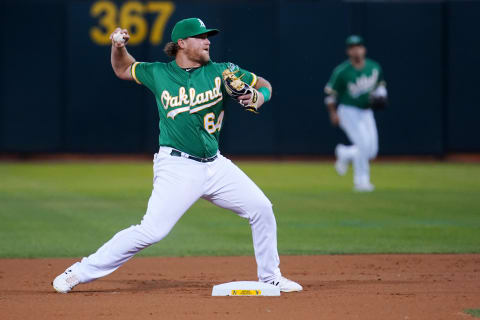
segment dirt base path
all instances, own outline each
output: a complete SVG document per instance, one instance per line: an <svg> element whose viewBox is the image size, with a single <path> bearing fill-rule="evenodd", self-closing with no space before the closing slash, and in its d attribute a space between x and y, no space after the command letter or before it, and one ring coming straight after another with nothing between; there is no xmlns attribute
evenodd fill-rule
<svg viewBox="0 0 480 320"><path fill-rule="evenodd" d="M466 309L480 309L480 255L356 255L352 256L282 256L282 269L285 275L302 284L305 291L298 293L283 293L281 297L211 297L212 286L219 283L240 280L255 280L256 271L255 260L250 257L135 258L109 276L91 283L80 285L68 294L55 294L50 283L54 277L76 260L70 259L0 259L0 319L117 319L345 319L450 319L474 319L462 311Z"/></svg>

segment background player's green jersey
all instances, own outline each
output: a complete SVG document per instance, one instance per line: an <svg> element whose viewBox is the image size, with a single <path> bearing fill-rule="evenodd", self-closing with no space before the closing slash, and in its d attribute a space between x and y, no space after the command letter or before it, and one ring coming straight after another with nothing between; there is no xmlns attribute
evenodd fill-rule
<svg viewBox="0 0 480 320"><path fill-rule="evenodd" d="M222 84L222 71L228 68L232 71L239 70L239 74L244 74L243 81L254 86L257 79L256 75L229 63L215 63L210 61L204 66L188 71L180 68L175 60L169 63L156 62L152 63L136 62L132 67L132 76L139 83L149 88L155 96L159 113L159 126L160 130L159 145L171 147L194 156L205 158L213 156L217 153L218 149L219 136L224 116L223 105L223 97L228 97Z"/></svg>
<svg viewBox="0 0 480 320"><path fill-rule="evenodd" d="M357 70L351 63L349 60L344 62L335 68L330 79L325 88L325 93L330 96L334 96L338 104L341 104L353 106L364 109L369 108L369 93L376 88L379 84L384 82L383 73L380 65L376 62L370 59L365 59L365 65L361 70Z"/></svg>

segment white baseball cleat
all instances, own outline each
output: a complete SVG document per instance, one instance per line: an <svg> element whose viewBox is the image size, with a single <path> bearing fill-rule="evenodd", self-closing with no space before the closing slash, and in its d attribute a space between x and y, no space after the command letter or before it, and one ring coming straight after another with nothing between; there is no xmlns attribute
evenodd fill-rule
<svg viewBox="0 0 480 320"><path fill-rule="evenodd" d="M375 188L373 184L369 183L364 183L360 184L355 184L354 189L355 191L360 192L370 192L374 191Z"/></svg>
<svg viewBox="0 0 480 320"><path fill-rule="evenodd" d="M266 282L268 283L277 286L279 286L281 292L289 292L302 291L303 287L297 283L282 276L280 276L280 277L274 280Z"/></svg>
<svg viewBox="0 0 480 320"><path fill-rule="evenodd" d="M78 278L74 273L73 275L72 269L69 268L63 273L57 276L52 283L53 287L57 292L62 293L67 293L73 289L76 285L80 283L79 279Z"/></svg>
<svg viewBox="0 0 480 320"><path fill-rule="evenodd" d="M339 148L341 148L341 145L337 145L335 149L335 155L337 160L336 160L335 164L335 168L337 172L340 176L344 176L347 173L348 169L348 161L342 160L342 158L340 156Z"/></svg>

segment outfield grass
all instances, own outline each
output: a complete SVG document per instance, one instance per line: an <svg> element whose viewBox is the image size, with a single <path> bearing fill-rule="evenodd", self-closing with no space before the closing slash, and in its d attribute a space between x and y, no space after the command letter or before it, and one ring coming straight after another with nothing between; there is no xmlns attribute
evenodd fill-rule
<svg viewBox="0 0 480 320"><path fill-rule="evenodd" d="M238 164L261 187L274 204L278 226L280 254L371 253L455 253L480 252L480 165L432 163L373 164L372 173L377 190L370 194L352 193L351 172L345 177L338 177L329 163L263 163L242 162ZM0 257L63 257L87 255L95 250L116 232L140 221L144 213L151 190L152 174L151 163L91 163L0 163ZM249 255L253 252L249 225L246 221L225 210L217 208L201 199L187 213L164 240L144 251L142 255Z"/></svg>
<svg viewBox="0 0 480 320"><path fill-rule="evenodd" d="M472 315L473 317L480 318L480 309L468 309L464 311L466 312L465 313Z"/></svg>

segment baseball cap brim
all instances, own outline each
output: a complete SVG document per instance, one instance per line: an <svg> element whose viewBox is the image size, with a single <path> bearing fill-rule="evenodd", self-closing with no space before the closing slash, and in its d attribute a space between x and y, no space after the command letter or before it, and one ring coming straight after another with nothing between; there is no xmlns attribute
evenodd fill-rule
<svg viewBox="0 0 480 320"><path fill-rule="evenodd" d="M204 34L207 34L208 37L213 36L219 33L221 31L217 29L207 29L201 32L189 35L189 37L192 37Z"/></svg>

